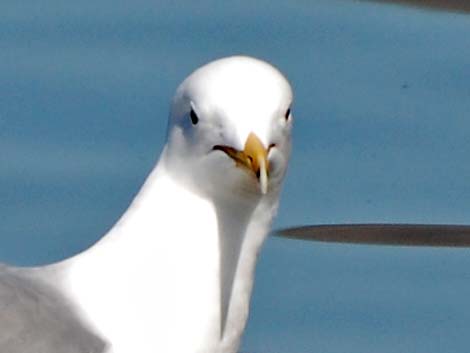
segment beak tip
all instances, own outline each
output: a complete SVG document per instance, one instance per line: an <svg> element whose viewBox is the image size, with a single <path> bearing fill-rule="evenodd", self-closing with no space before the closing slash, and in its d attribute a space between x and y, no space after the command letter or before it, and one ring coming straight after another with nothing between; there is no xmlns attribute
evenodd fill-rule
<svg viewBox="0 0 470 353"><path fill-rule="evenodd" d="M268 189L268 178L266 166L263 160L260 164L259 179L258 177L261 192L263 195L267 193Z"/></svg>
<svg viewBox="0 0 470 353"><path fill-rule="evenodd" d="M263 195L267 194L267 185L261 185L261 192Z"/></svg>

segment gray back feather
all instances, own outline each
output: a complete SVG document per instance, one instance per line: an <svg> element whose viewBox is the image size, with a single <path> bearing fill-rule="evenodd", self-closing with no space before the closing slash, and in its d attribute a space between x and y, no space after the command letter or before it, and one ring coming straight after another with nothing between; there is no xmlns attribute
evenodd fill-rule
<svg viewBox="0 0 470 353"><path fill-rule="evenodd" d="M18 269L0 265L0 352L17 353L102 353L106 351L106 343L84 326L65 298L57 291L38 280L33 276L28 276L28 269Z"/></svg>

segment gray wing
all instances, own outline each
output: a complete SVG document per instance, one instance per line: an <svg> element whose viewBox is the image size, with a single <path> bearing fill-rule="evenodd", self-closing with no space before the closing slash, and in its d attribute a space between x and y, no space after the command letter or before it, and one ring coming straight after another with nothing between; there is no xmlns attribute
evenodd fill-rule
<svg viewBox="0 0 470 353"><path fill-rule="evenodd" d="M102 353L106 351L106 344L81 323L78 317L73 311L60 293L28 275L28 270L18 269L0 265L0 352L17 353Z"/></svg>
<svg viewBox="0 0 470 353"><path fill-rule="evenodd" d="M288 228L277 230L274 234L278 236L297 239L326 242L379 245L412 246L455 247L470 247L470 226L466 225L413 224L337 224L335 225L317 225Z"/></svg>
<svg viewBox="0 0 470 353"><path fill-rule="evenodd" d="M426 8L438 10L460 12L470 12L470 0L364 0L369 2L388 3L392 3L420 8Z"/></svg>

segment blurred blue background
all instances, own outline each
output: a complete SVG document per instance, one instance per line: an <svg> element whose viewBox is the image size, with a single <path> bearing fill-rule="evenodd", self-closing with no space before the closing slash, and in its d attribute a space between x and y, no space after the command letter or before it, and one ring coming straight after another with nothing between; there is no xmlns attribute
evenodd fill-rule
<svg viewBox="0 0 470 353"><path fill-rule="evenodd" d="M470 223L470 15L428 11L397 6L353 1L203 1L193 2L101 0L74 2L48 0L23 2L10 0L0 2L0 261L23 265L42 264L62 259L88 247L109 229L126 208L157 159L164 142L168 102L179 82L193 69L213 59L234 54L246 54L270 61L287 75L296 90L294 152L276 227L302 224L373 222ZM306 353L467 352L470 345L470 250L430 249L322 244L271 238L266 244L259 262L251 315L241 351L248 353Z"/></svg>

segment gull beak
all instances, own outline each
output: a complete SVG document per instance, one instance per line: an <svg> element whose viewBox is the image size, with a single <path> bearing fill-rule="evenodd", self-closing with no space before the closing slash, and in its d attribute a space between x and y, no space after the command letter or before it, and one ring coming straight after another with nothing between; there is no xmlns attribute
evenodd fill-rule
<svg viewBox="0 0 470 353"><path fill-rule="evenodd" d="M212 148L215 150L220 150L224 152L236 162L237 166L241 166L254 173L259 183L261 193L266 194L268 190L268 185L269 163L267 158L268 150L263 145L261 141L254 133L250 133L245 143L243 151L239 151L229 146L217 145Z"/></svg>
<svg viewBox="0 0 470 353"><path fill-rule="evenodd" d="M250 133L245 143L243 152L246 156L246 166L253 171L258 179L261 191L263 194L267 194L268 184L268 176L269 164L267 158L268 152L258 137L254 133Z"/></svg>

